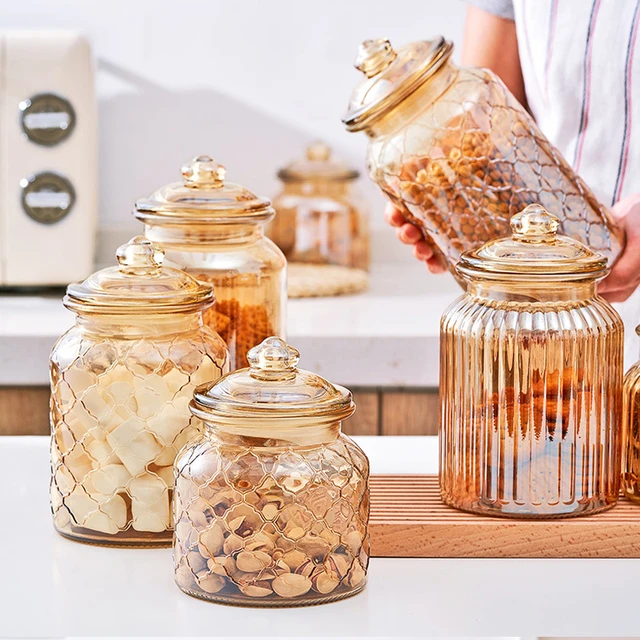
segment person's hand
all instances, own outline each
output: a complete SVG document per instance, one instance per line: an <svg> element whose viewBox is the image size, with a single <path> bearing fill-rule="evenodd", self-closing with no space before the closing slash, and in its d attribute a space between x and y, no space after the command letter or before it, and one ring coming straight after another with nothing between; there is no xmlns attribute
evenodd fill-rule
<svg viewBox="0 0 640 640"><path fill-rule="evenodd" d="M640 194L634 194L618 202L612 207L611 212L626 233L626 247L613 265L610 274L598 285L598 293L610 302L621 302L630 297L640 283Z"/></svg>
<svg viewBox="0 0 640 640"><path fill-rule="evenodd" d="M413 246L413 252L415 257L420 261L424 261L429 269L433 273L444 273L446 270L435 255L429 243L425 241L421 230L411 223L406 222L401 212L394 207L392 203L387 203L385 211L385 218L388 223L396 229L396 234L399 240L405 244Z"/></svg>

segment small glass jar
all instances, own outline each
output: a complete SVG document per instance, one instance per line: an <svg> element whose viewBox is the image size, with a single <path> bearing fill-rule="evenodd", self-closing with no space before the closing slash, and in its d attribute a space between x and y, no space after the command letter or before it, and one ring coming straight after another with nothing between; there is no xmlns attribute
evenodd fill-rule
<svg viewBox="0 0 640 640"><path fill-rule="evenodd" d="M350 132L364 130L369 138L367 165L370 176L409 221L419 226L443 263L456 277L455 266L464 251L473 249L490 240L509 235L509 218L529 204L541 204L559 217L561 232L605 255L612 264L624 245L624 233L554 146L550 144L531 117L494 73L486 69L456 66L451 60L452 44L439 37L431 41L416 42L394 50L388 40L368 40L361 45L355 66L367 77L355 90L343 121Z"/></svg>
<svg viewBox="0 0 640 640"><path fill-rule="evenodd" d="M117 250L118 267L103 269L81 283L69 285L63 304L77 314L75 326L65 333L55 344L50 358L52 451L51 501L55 528L63 535L80 541L122 546L169 546L172 536L171 502L174 484L173 463L178 450L199 432L202 424L187 409L196 386L228 372L228 352L221 338L203 325L202 311L214 303L212 288L175 269L162 266L163 252L140 235Z"/></svg>
<svg viewBox="0 0 640 640"><path fill-rule="evenodd" d="M369 269L370 257L369 215L367 206L357 189L356 182L359 172L332 158L330 147L320 141L307 146L305 159L295 161L278 172L278 176L283 183L283 191L274 198L275 217L268 227L267 233L281 249L289 262L289 289L295 293L297 286L294 279L310 278L310 274L317 273L320 279L324 274L332 273L331 279L359 282L358 290L364 290L369 282L366 273ZM316 295L317 288L309 291L308 295ZM324 269L327 264L336 267L330 270Z"/></svg>
<svg viewBox="0 0 640 640"><path fill-rule="evenodd" d="M440 451L440 487L443 500L453 507L486 515L544 518L594 513L615 505L618 498L620 473L623 346L623 323L614 309L596 293L596 283L607 274L606 259L574 240L556 234L559 220L537 205L531 205L511 219L512 237L486 243L482 248L463 254L457 268L467 283L467 292L449 307L441 321L440 395L441 401Z"/></svg>
<svg viewBox="0 0 640 640"><path fill-rule="evenodd" d="M207 156L200 156L182 168L183 181L168 185L136 203L135 216L144 222L145 235L163 248L170 263L191 274L200 280L215 285L216 304L205 313L205 323L222 337L229 349L231 370L247 365L246 356L249 349L273 334L284 335L286 317L286 260L276 245L264 235L264 226L275 215L269 200L258 197L240 185L225 181L226 169Z"/></svg>
<svg viewBox="0 0 640 640"><path fill-rule="evenodd" d="M175 528L174 545L175 580L180 589L193 596L224 603L257 606L292 606L327 602L351 596L365 587L369 555L368 522L369 515L368 460L360 448L341 432L341 422L356 410L350 392L306 371L296 369L299 353L279 338L271 337L249 352L250 367L228 375L216 382L197 389L190 410L205 422L206 433L183 450L176 460Z"/></svg>
<svg viewBox="0 0 640 640"><path fill-rule="evenodd" d="M622 490L625 496L635 502L640 503L640 361L631 367L625 376L624 380L622 420L623 428L622 477ZM640 325L635 331L640 335Z"/></svg>

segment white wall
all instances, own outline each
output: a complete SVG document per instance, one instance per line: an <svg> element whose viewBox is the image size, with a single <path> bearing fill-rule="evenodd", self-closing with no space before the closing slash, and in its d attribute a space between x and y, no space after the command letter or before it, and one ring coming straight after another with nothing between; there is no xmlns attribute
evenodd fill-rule
<svg viewBox="0 0 640 640"><path fill-rule="evenodd" d="M304 144L317 136L325 139L344 157L363 169L366 140L364 134L348 134L340 120L360 74L352 66L358 44L365 38L387 36L396 45L441 34L459 44L465 5L459 0L191 0L24 0L0 3L1 28L72 28L84 32L91 40L97 60L100 127L100 222L102 227L134 226L130 213L134 200L177 178L182 163L193 155L208 153L227 166L229 179L241 182L261 195L273 195L278 187L274 171L302 152ZM366 177L362 182L374 204L374 226L382 228L382 200Z"/></svg>

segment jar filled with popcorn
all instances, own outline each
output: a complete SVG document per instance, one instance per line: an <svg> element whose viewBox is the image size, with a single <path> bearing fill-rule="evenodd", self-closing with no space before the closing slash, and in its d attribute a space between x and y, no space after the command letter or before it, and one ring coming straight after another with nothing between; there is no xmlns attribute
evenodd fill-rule
<svg viewBox="0 0 640 640"><path fill-rule="evenodd" d="M173 463L179 449L200 432L201 424L187 408L197 385L217 379L228 371L228 352L221 338L203 324L203 311L214 303L213 289L181 271L163 266L163 251L140 235L117 250L118 266L100 270L81 283L69 285L63 303L76 314L75 326L65 333L54 346L50 361L51 397L51 501L55 528L63 535L80 541L123 546L164 546L170 544L173 527L171 505L174 484Z"/></svg>
<svg viewBox="0 0 640 640"><path fill-rule="evenodd" d="M341 431L341 423L356 410L350 392L312 373L297 368L299 353L279 338L271 337L248 353L250 366L197 389L191 407L193 414L205 422L206 432L183 450L176 460L176 473L174 557L176 584L185 592L196 597L225 603L258 606L293 606L328 602L354 595L365 587L369 555L368 523L369 515L369 463L363 451Z"/></svg>
<svg viewBox="0 0 640 640"><path fill-rule="evenodd" d="M165 250L168 261L202 281L215 285L216 304L205 312L205 323L222 337L230 350L230 370L246 366L246 355L249 349L271 335L285 335L286 260L279 248L265 236L264 229L275 213L268 199L257 196L243 186L226 180L226 169L208 156L199 156L182 168L183 180L168 185L136 203L135 216L144 223L145 235Z"/></svg>

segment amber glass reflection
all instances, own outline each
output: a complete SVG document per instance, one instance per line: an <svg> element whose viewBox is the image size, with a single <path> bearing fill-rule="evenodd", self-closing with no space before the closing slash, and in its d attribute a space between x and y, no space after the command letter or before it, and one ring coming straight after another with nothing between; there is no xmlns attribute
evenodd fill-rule
<svg viewBox="0 0 640 640"><path fill-rule="evenodd" d="M174 485L173 464L177 451L201 431L201 423L191 415L188 406L197 385L216 379L228 371L227 352L222 340L202 325L202 313L198 312L149 317L131 316L79 316L76 325L62 336L53 349L50 367L51 386L52 466L51 497L55 528L63 535L83 541L104 544L142 546L169 545L173 527L171 504Z"/></svg>
<svg viewBox="0 0 640 640"><path fill-rule="evenodd" d="M623 403L623 463L622 488L625 496L636 502L640 502L640 363L636 363L627 373L624 380Z"/></svg>
<svg viewBox="0 0 640 640"><path fill-rule="evenodd" d="M528 517L567 516L599 511L614 505L619 493L622 356L623 327L621 320L609 304L595 295L594 282L579 284L558 283L509 285L476 283L444 313L441 325L441 431L441 490L444 501L460 509L486 514Z"/></svg>

